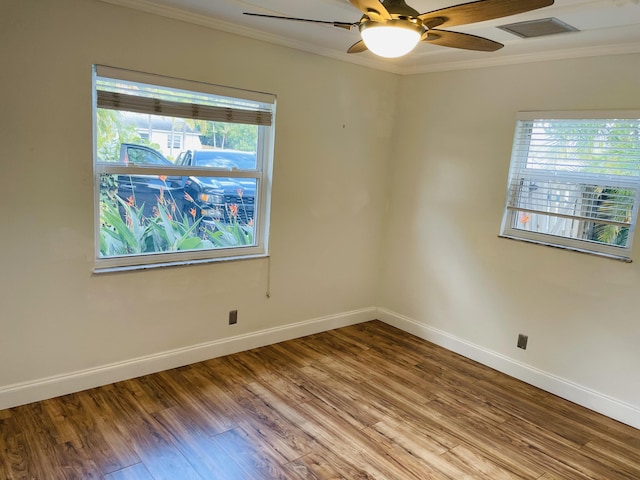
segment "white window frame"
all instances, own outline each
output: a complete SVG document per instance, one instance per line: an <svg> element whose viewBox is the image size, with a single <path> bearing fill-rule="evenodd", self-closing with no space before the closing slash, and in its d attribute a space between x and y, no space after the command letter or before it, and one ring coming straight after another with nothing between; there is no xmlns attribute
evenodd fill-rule
<svg viewBox="0 0 640 480"><path fill-rule="evenodd" d="M268 255L269 216L270 212L273 163L273 150L275 134L275 95L169 77L100 65L94 65L92 79L94 128L93 133L94 197L95 273L201 263L213 261L224 261L263 257ZM193 167L173 166L147 166L97 161L96 120L98 104L98 95L96 82L99 77L140 83L157 86L208 94L258 104L262 110L256 114L270 117L269 125L259 125L256 157L256 170L232 170ZM131 255L105 258L100 256L100 174L137 175L149 175L250 178L256 180L256 188L254 228L254 246L247 246ZM251 116L250 111L245 114Z"/></svg>
<svg viewBox="0 0 640 480"><path fill-rule="evenodd" d="M603 256L630 262L634 235L640 202L640 172L630 175L597 174L580 172L560 171L556 169L523 169L522 165L526 158L528 145L524 142L521 130L533 121L540 120L635 120L640 119L640 111L575 111L553 112L519 112L516 117L516 128L508 179L505 205L499 237L514 239ZM529 210L515 207L515 198L519 193L518 181L522 185L548 182L565 183L577 186L592 185L621 188L634 192L632 214L628 223L616 222L605 222L612 224L628 227L627 246L620 246L517 228L518 216L522 213L545 213L540 210ZM593 219L569 215L554 215L561 217L579 220L593 221Z"/></svg>

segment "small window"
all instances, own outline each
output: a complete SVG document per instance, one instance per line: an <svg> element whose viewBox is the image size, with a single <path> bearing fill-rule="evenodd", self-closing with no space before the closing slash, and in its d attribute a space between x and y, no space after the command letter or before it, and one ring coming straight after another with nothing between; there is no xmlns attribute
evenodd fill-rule
<svg viewBox="0 0 640 480"><path fill-rule="evenodd" d="M506 203L501 230L501 236L607 256L630 261L633 236L637 219L640 187L640 112L626 111L620 112L561 112L551 113L531 112L518 114L508 182Z"/></svg>
<svg viewBox="0 0 640 480"><path fill-rule="evenodd" d="M96 219L96 271L265 255L267 251L268 222L273 148L275 99L273 95L205 84L101 66L94 68L95 114L95 152L94 156ZM225 133L225 147L241 157L253 158L253 168L231 171L216 164L189 164L175 160L192 154L192 150L184 150L183 135L189 135L189 147L219 153L229 151L220 148L220 131ZM167 141L172 153L163 152L161 145L149 141L148 129L143 136L140 132L140 113L146 125L172 132Z"/></svg>
<svg viewBox="0 0 640 480"><path fill-rule="evenodd" d="M168 136L167 147L167 148L172 149L181 149L182 147L182 138L181 133L172 133L172 134Z"/></svg>

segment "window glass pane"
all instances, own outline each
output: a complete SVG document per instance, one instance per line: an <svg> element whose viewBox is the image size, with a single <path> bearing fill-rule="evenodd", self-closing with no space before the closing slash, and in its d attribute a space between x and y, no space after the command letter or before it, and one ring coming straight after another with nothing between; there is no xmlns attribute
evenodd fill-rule
<svg viewBox="0 0 640 480"><path fill-rule="evenodd" d="M100 178L100 258L116 256L149 254L193 250L256 246L254 231L255 219L255 197L257 181L253 179L198 177L189 178L143 175L134 176L128 175L102 174ZM183 188L182 181L186 181L191 187ZM197 183L206 187L201 189L193 187Z"/></svg>
<svg viewBox="0 0 640 480"><path fill-rule="evenodd" d="M561 217L525 211L518 211L514 218L514 228L525 231L542 233L544 234L617 246L626 246L629 232L629 227L614 225L603 224L592 221Z"/></svg>
<svg viewBox="0 0 640 480"><path fill-rule="evenodd" d="M97 112L98 120L97 136L98 156L100 162L132 162L140 164L173 164L183 151L198 151L189 166L247 170L256 170L259 126L255 125L239 124L201 120L191 120L155 115L99 108ZM153 154L143 154L142 150L121 152L121 145L127 143L151 147L162 155L166 161L152 158Z"/></svg>
<svg viewBox="0 0 640 480"><path fill-rule="evenodd" d="M633 211L634 190L609 186L564 182L556 180L528 179L522 178L520 183L515 204L520 209L535 212L547 212L553 215L582 219L586 218L611 223L619 223L630 224Z"/></svg>

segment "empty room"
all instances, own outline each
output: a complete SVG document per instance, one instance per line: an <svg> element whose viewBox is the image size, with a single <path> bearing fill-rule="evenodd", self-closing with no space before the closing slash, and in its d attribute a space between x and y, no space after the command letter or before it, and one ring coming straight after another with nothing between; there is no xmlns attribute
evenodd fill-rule
<svg viewBox="0 0 640 480"><path fill-rule="evenodd" d="M0 479L230 479L449 479L636 480L640 478L640 244L634 236L640 202L640 4L635 0L482 0L467 4L441 0L276 0L3 0L0 5L2 189L0 193L3 224L0 308ZM380 40L379 31L401 36Z"/></svg>

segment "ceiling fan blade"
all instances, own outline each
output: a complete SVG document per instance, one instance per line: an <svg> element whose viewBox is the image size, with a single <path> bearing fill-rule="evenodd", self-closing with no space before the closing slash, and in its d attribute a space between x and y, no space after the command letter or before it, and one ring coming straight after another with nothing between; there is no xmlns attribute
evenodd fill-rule
<svg viewBox="0 0 640 480"><path fill-rule="evenodd" d="M426 26L444 26L448 27L490 20L522 13L552 5L555 0L479 0L458 5L422 14L419 17Z"/></svg>
<svg viewBox="0 0 640 480"><path fill-rule="evenodd" d="M378 21L391 20L391 16L384 5L378 0L349 0L350 3L360 10L363 14L367 16L374 21Z"/></svg>
<svg viewBox="0 0 640 480"><path fill-rule="evenodd" d="M347 51L347 53L359 53L368 50L367 46L366 46L362 40L360 40L351 46Z"/></svg>
<svg viewBox="0 0 640 480"><path fill-rule="evenodd" d="M271 18L294 21L327 24L340 28L350 30L357 24L347 22L331 21L326 21L309 19L292 17L279 16L262 14L243 12L244 15Z"/></svg>
<svg viewBox="0 0 640 480"><path fill-rule="evenodd" d="M430 43L442 46L471 50L491 52L502 48L504 45L489 39L468 34L444 30L434 29L429 29L423 36L421 40Z"/></svg>

